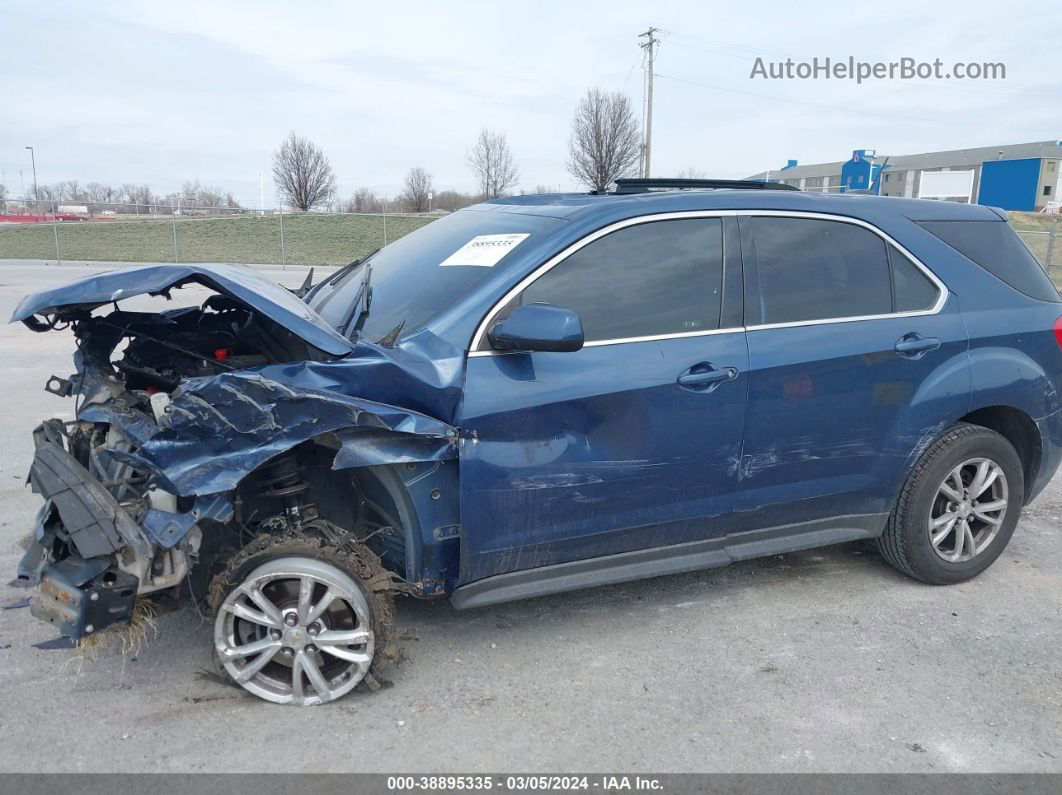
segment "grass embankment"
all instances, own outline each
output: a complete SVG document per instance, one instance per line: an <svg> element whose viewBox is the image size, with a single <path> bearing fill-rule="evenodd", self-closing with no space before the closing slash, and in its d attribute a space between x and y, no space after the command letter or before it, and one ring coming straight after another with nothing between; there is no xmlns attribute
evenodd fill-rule
<svg viewBox="0 0 1062 795"><path fill-rule="evenodd" d="M0 224L0 259L56 259L55 235L57 230L62 259L72 261L185 262L278 263L282 261L280 215L221 218L177 218L175 225L172 218L77 222L60 222L55 229L52 224ZM361 216L307 213L283 216L284 260L290 264L317 265L341 265L370 252L384 243L384 219L380 216ZM386 220L386 239L390 242L430 222L430 217L388 216ZM174 239L176 229L176 259Z"/></svg>

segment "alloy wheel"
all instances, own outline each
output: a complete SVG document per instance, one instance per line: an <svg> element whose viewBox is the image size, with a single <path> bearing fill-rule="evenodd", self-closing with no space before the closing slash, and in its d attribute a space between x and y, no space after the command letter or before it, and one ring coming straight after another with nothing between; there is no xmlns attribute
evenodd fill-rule
<svg viewBox="0 0 1062 795"><path fill-rule="evenodd" d="M927 527L933 551L941 558L950 563L960 563L968 561L980 554L990 545L1002 526L1008 507L1008 489L1006 477L999 464L987 458L980 457L967 460L952 469L939 486L932 505Z"/></svg>
<svg viewBox="0 0 1062 795"><path fill-rule="evenodd" d="M215 648L225 670L238 685L263 699L282 704L313 705L335 700L353 689L367 674L373 658L374 642L368 603L359 586L349 575L329 563L311 558L291 557L272 560L256 568L229 594L220 607L215 623Z"/></svg>

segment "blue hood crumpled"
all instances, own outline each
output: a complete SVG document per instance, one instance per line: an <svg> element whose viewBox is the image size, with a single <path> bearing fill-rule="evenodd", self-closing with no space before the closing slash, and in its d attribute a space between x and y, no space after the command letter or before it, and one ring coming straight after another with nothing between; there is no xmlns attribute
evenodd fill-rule
<svg viewBox="0 0 1062 795"><path fill-rule="evenodd" d="M411 335L395 349L343 337L296 295L247 266L217 264L198 265L149 265L106 272L26 296L12 315L11 322L21 321L37 332L52 328L34 317L72 309L91 309L141 294L159 295L188 283L199 283L244 303L334 358L326 361L308 360L233 371L182 382L159 425L118 398L84 403L77 412L80 420L118 424L140 447L133 453L109 449L105 454L151 473L158 485L182 496L213 494L230 490L260 465L300 443L331 433L340 441L333 469L456 458L458 431L443 419L452 417L460 394L463 354L427 331ZM98 367L88 365L79 351L75 356L81 395L101 379Z"/></svg>
<svg viewBox="0 0 1062 795"><path fill-rule="evenodd" d="M108 452L112 457L151 471L161 486L182 496L211 494L231 490L247 475L270 459L300 443L327 433L335 433L341 445L332 466L337 469L392 463L439 460L456 457L457 432L452 426L421 413L370 400L312 388L294 387L266 377L256 371L236 371L185 384L171 402L158 432L146 439L136 453Z"/></svg>

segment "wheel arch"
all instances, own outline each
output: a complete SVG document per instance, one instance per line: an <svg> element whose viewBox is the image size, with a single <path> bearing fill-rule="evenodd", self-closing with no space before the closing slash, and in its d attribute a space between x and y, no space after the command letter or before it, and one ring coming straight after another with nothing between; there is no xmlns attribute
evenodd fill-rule
<svg viewBox="0 0 1062 795"><path fill-rule="evenodd" d="M411 583L428 581L427 594L439 588L452 576L456 577L459 512L458 470L456 459L434 460L402 460L358 466L342 466L337 451L343 444L334 434L324 434L278 453L246 474L235 487L248 505L261 498L259 485L272 466L285 457L296 456L299 462L299 475L309 483L306 501L314 506L318 515L346 529L364 529L364 523L358 520L366 507L375 512L394 531L367 532L366 545L381 557L386 567Z"/></svg>
<svg viewBox="0 0 1062 795"><path fill-rule="evenodd" d="M979 408L971 411L957 421L984 427L1000 434L1013 446L1022 464L1025 487L1025 501L1029 500L1032 486L1037 480L1043 453L1043 441L1037 424L1028 413L1012 406L1004 405L993 405Z"/></svg>

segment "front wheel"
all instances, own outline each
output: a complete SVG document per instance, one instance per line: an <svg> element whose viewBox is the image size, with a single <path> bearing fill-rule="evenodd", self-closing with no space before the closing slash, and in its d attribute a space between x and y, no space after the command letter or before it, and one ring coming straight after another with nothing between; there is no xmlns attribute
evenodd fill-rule
<svg viewBox="0 0 1062 795"><path fill-rule="evenodd" d="M926 450L908 477L878 545L881 554L892 565L910 576L930 584L953 584L972 578L988 568L1003 551L1014 531L1024 500L1024 482L1022 465L1012 445L1000 434L983 427L961 423L949 428Z"/></svg>
<svg viewBox="0 0 1062 795"><path fill-rule="evenodd" d="M218 607L214 630L214 644L218 661L235 684L270 702L298 705L316 705L343 697L368 676L376 653L383 644L374 629L379 626L379 597L351 574L323 559L284 553L301 551L276 549L250 559L235 572Z"/></svg>

